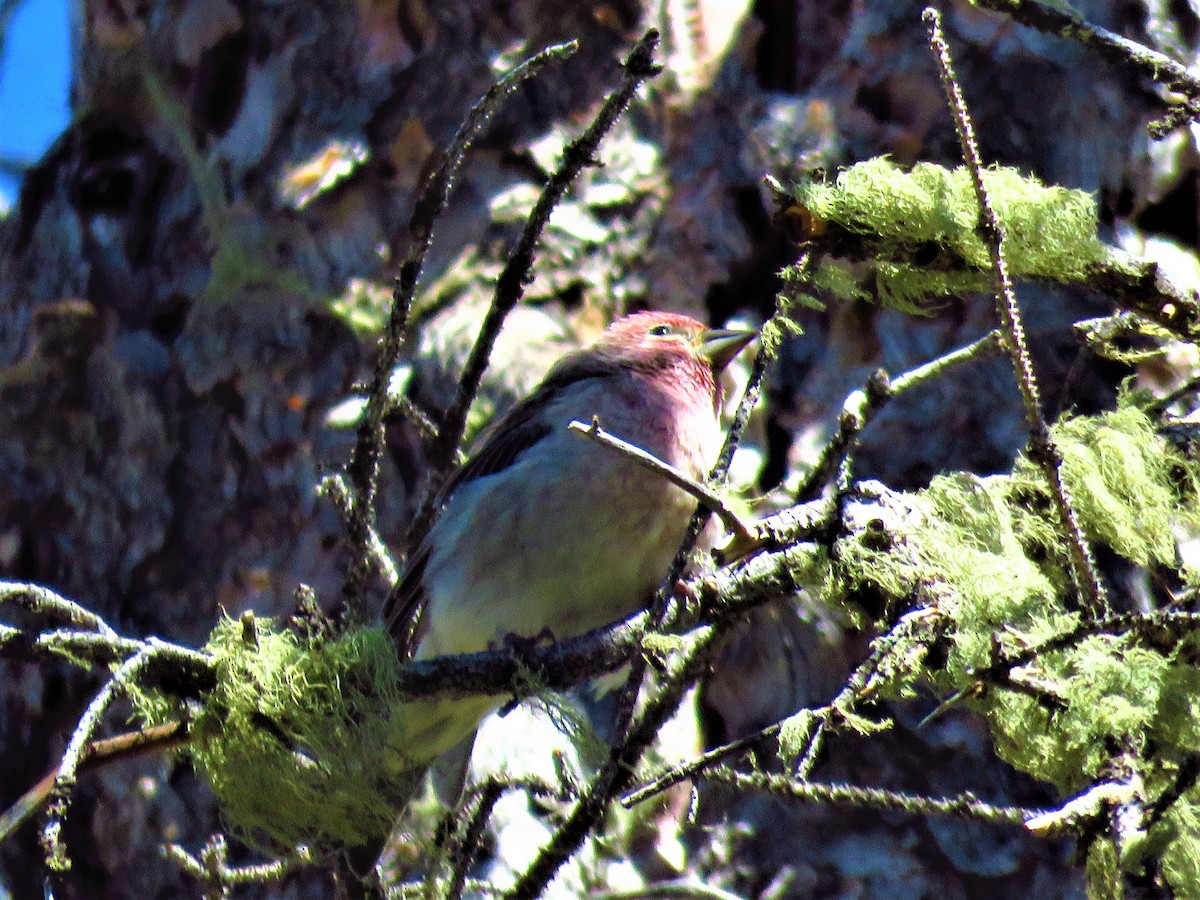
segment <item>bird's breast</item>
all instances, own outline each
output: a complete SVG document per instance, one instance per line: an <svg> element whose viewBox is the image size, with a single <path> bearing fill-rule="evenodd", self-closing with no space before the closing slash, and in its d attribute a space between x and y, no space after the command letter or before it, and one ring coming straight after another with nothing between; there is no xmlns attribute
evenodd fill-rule
<svg viewBox="0 0 1200 900"><path fill-rule="evenodd" d="M425 574L429 629L419 649L420 657L481 650L511 634L531 637L548 632L559 640L626 616L640 608L663 579L696 503L684 492L612 450L566 430L568 421L598 416L604 428L696 477L702 477L715 455L719 432L710 401L680 405L676 398L656 396L640 384L599 384L551 404L544 413L553 425L549 434L500 472L465 483L455 491L430 535L432 552Z"/></svg>

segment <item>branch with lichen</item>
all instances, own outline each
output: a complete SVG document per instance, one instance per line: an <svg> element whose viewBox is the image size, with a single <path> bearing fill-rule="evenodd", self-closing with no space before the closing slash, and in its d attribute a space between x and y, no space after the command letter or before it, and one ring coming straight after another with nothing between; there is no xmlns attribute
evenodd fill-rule
<svg viewBox="0 0 1200 900"><path fill-rule="evenodd" d="M925 491L904 495L867 485L851 490L836 534L816 503L775 515L772 527L791 542L690 580L685 589L692 617L667 616L683 628L698 622L707 636L728 626L751 604L806 590L848 605L864 593L884 597L895 610L921 597L938 605L937 629L926 628L927 613L915 613L890 634L890 649L852 681L853 693L798 732L802 770L812 766L824 732L838 723L862 727L852 708L863 699L901 696L914 684L928 680L944 695L976 682L998 642L1010 654L1028 646L1023 635L1044 633L1047 627L1065 629L1076 647L1042 643L1035 665L1065 672L1113 669L1076 663L1068 651L1095 654L1094 640L1119 635L1121 622L1094 634L1080 632L1078 619L1053 611L1061 584L1046 576L1065 564L1051 528L1035 469L1025 460L1008 476L942 478ZM560 688L613 668L640 651L650 616L647 612L628 623L548 646L431 660L400 668L383 633L352 631L312 646L265 620L227 622L206 649L230 682L204 701L220 719L219 730L205 725L205 712L192 716L193 734L210 743L222 736L240 754L251 744L264 760L218 751L228 769L253 781L253 789L215 779L231 821L246 813L235 794L251 798L277 795L264 780L286 770L317 778L317 802L298 811L305 828L372 821L384 828L394 810L373 780L367 790L380 805L374 820L342 804L355 793L335 777L333 797L324 796L331 773L379 771L362 760L342 760L345 751L381 746L370 734L395 713L373 707L386 685L391 699L401 704L417 697L510 693L533 671L540 690ZM1103 417L1058 424L1068 470L1080 485L1083 520L1097 538L1136 562L1173 561L1173 518L1196 507L1197 463L1165 445L1144 413L1129 409ZM710 638L706 636L694 651L690 640L683 642L686 661L672 662L678 652L667 651L669 691L652 693L649 713L635 717L604 778L595 781L550 858L523 883L534 887L598 821L594 817L629 786L617 770L637 760L677 693L700 668ZM998 684L991 693L967 698L975 706L1037 703ZM932 674L917 664L930 645L949 641L945 668ZM278 825L279 804L251 804L249 823L256 828ZM1069 718L1093 712L1068 681L1059 690L1069 704L1058 716ZM1000 715L996 728L1017 729L1032 716L1028 705ZM1195 632L1186 617L1165 617L1180 640ZM1044 755L1072 772L1087 768L1059 752ZM1157 634L1148 621L1128 629L1148 641ZM78 615L67 602L52 604L56 616ZM299 832L287 846L311 842L312 832ZM1021 767L1030 763L1011 748L1006 757ZM174 716L177 708L167 704L157 715ZM1087 746L1103 742L1092 729ZM322 704L346 704L344 714ZM89 637L102 628L88 620Z"/></svg>
<svg viewBox="0 0 1200 900"><path fill-rule="evenodd" d="M883 789L844 784L825 784L754 772L740 772L722 765L705 773L706 780L727 785L750 792L763 792L787 799L880 810L898 810L921 816L948 816L995 825L1022 825L1029 819L1040 815L1043 811L989 804L970 793L944 798L916 795Z"/></svg>
<svg viewBox="0 0 1200 900"><path fill-rule="evenodd" d="M1200 527L1200 464L1162 439L1154 407L1125 394L1116 412L1041 425L1062 453L1058 471L1077 508L1079 534L1141 569L1171 570L1188 585L1168 611L1084 620L1064 604L1079 570L1058 516L1067 493L1047 488L1044 460L1021 458L1007 476L941 476L923 491L903 493L849 479L855 441L890 398L996 346L992 335L893 379L877 376L845 400L840 429L817 463L804 497L836 481L837 508L821 500L794 506L740 529L758 552L676 583L709 510L720 509L719 485L757 397L775 342L765 341L709 485L686 485L702 502L653 610L564 642L401 664L383 630L287 627L252 617L220 622L202 653L123 638L85 609L38 587L16 586L10 598L45 626L38 634L0 625L0 653L54 653L85 666L117 666L75 731L53 783L67 800L72 778L106 751L89 737L117 694L131 693L150 734L186 739L238 835L289 856L299 844L322 849L378 839L408 795L412 761L389 744L393 722L418 700L558 691L634 660L617 747L583 790L499 777L469 792L443 827L449 850L427 875L446 896L479 887L466 878L495 802L505 791L522 790L576 804L513 890L514 897L539 893L618 801L633 803L684 778L729 779L748 789L780 790L799 799L1014 821L1032 811L977 807L973 798L904 797L873 788L807 784L831 732L887 728L860 710L871 700L903 700L924 687L986 715L1003 758L1055 786L1070 800L1025 822L1031 830L1085 834L1101 821L1122 864L1150 843L1181 856L1195 851L1198 713L1183 701L1200 690L1200 668L1190 662L1200 631L1195 595L1200 578L1178 559L1178 530ZM1009 350L1024 343L1005 268L1022 277L1048 277L1097 286L1181 338L1200 335L1200 306L1164 282L1156 269L1124 260L1095 240L1094 206L1075 195L973 161L958 173L921 165L906 173L887 163L860 163L833 183L788 189L782 216L804 220L815 248L802 265L827 292L862 290L836 259L876 253L876 285L901 304L939 293L981 289L999 272ZM804 591L881 630L870 655L832 700L665 774L632 794L633 772L663 723L706 667L720 638L751 606ZM410 250L401 270L348 476L328 482L355 548L345 596L357 604L372 573L393 577L372 517L384 415L395 401L386 393L431 232L473 134L511 83L501 82L470 118L414 209ZM515 305L549 208L596 149L583 138L572 147L513 251L453 405L436 434L450 460L505 311ZM241 878L272 878L279 871L229 867L221 840L197 857L174 855L215 894ZM719 767L759 740L775 738L798 778L775 780ZM652 73L649 34L628 61L626 79L584 138L599 140L641 79ZM848 186L858 178L896 191L858 220ZM1036 383L1024 373L1026 409L1037 408ZM782 295L771 329L780 330L788 300ZM56 843L62 811L53 814L47 843ZM975 227L981 205L987 215L982 238Z"/></svg>
<svg viewBox="0 0 1200 900"><path fill-rule="evenodd" d="M71 615L112 637L54 629L32 637L10 628L23 648L40 647L88 666L120 660L121 677L102 692L59 767L0 818L2 838L41 807L53 787L63 794L78 769L95 767L137 754L183 746L209 775L230 816L245 828L272 831L274 804L259 804L273 782L286 794L292 768L301 780L312 775L321 786L315 801L298 809L296 818L314 824L317 834L282 831L277 847L316 843L324 826L351 840L372 823L385 828L397 807L374 781L365 800L357 781L363 771L391 772L396 767L373 755L369 766L355 753L387 754L387 724L407 702L509 694L520 697L532 674L540 691L562 690L617 669L641 653L648 613L547 646L500 649L431 659L401 666L386 632L376 626L308 639L267 619L250 616L221 622L201 652L153 640L143 642L117 636L107 625L72 602L36 586L0 584L0 593L52 611L56 619ZM794 579L813 549L791 547L732 565L691 582L686 588L702 602L692 623L735 622L747 609L778 595L782 581ZM145 728L112 740L86 742L117 690L131 695ZM349 783L325 777L326 770L349 775ZM81 658L80 646L105 648ZM334 824L322 826L322 804ZM351 798L335 804L325 793ZM373 812L361 819L360 803ZM246 778L255 786L243 795ZM736 590L738 603L724 600Z"/></svg>
<svg viewBox="0 0 1200 900"><path fill-rule="evenodd" d="M824 256L809 279L816 295L837 300L873 300L910 312L921 313L943 298L995 289L990 247L976 230L978 200L969 168L950 169L931 163L920 163L906 169L884 158L874 158L851 165L829 180L814 177L789 185L774 184L779 223ZM1049 186L1007 167L988 167L980 177L997 217L1004 223L1006 264L1011 278L1081 286L1101 294L1188 342L1200 339L1200 299L1171 282L1156 263L1141 260L1097 238L1099 216L1095 198L1084 191Z"/></svg>
<svg viewBox="0 0 1200 900"><path fill-rule="evenodd" d="M313 860L305 847L298 848L293 853L264 864L236 866L228 862L228 844L224 836L219 834L213 836L198 855L194 855L178 844L166 844L163 852L203 886L206 897L227 897L230 888L250 884L268 884L280 881L297 868L312 864Z"/></svg>

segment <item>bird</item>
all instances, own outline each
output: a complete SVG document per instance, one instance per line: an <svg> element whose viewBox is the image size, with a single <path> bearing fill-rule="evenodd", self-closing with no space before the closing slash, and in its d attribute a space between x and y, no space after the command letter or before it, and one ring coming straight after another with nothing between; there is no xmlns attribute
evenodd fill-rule
<svg viewBox="0 0 1200 900"><path fill-rule="evenodd" d="M703 482L721 446L722 371L757 335L752 331L709 328L695 318L668 312L644 311L617 318L592 345L560 357L537 388L482 435L478 450L447 480L438 498L439 514L423 540L410 552L405 575L388 597L383 620L403 656L421 659L486 650L516 639L567 638L627 617L644 606L664 579L698 503L688 493L622 455L568 431L570 421L600 422L605 429ZM484 697L407 703L402 733L404 765L420 766L460 744L504 698Z"/></svg>

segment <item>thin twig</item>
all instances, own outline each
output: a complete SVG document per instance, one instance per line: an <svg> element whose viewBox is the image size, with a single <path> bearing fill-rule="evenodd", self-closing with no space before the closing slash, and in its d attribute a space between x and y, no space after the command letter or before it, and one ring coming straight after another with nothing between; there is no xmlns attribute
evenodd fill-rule
<svg viewBox="0 0 1200 900"><path fill-rule="evenodd" d="M832 522L833 511L828 503L820 499L786 508L754 522L753 527L757 537L763 546L769 549L776 549L810 540L819 535L824 536L829 533ZM719 555L718 562L733 561L736 557L725 561L723 549Z"/></svg>
<svg viewBox="0 0 1200 900"><path fill-rule="evenodd" d="M1161 413L1173 404L1187 396L1200 392L1200 375L1197 375L1166 395L1156 400L1147 407L1147 413Z"/></svg>
<svg viewBox="0 0 1200 900"><path fill-rule="evenodd" d="M719 763L759 745L764 741L776 737L784 724L781 720L752 734L708 751L701 755L669 769L633 790L628 791L618 799L625 808L631 808L658 795L683 781L696 778Z"/></svg>
<svg viewBox="0 0 1200 900"><path fill-rule="evenodd" d="M206 897L227 897L229 887L252 884L260 885L279 881L299 867L311 864L313 860L308 848L303 846L297 848L289 855L266 863L242 866L229 866L226 839L220 834L213 836L201 851L198 858L178 844L167 844L163 849L164 854L178 864L184 871L198 880L203 885Z"/></svg>
<svg viewBox="0 0 1200 900"><path fill-rule="evenodd" d="M603 816L613 798L625 789L632 779L637 764L668 718L675 713L688 687L703 674L713 653L734 622L726 621L714 626L707 626L694 631L688 646L678 654L660 687L631 724L623 741L611 750L610 757L570 814L508 893L512 899L539 896L561 866L575 853Z"/></svg>
<svg viewBox="0 0 1200 900"><path fill-rule="evenodd" d="M832 784L801 781L770 773L744 773L723 767L704 774L705 780L729 785L741 790L762 792L795 800L882 810L898 810L921 815L940 815L997 825L1025 825L1026 821L1043 813L1039 810L989 804L969 792L945 798L930 797L882 789L843 784Z"/></svg>
<svg viewBox="0 0 1200 900"><path fill-rule="evenodd" d="M467 872L477 852L484 828L496 805L505 794L515 791L522 791L532 798L563 803L577 798L577 791L565 783L557 787L545 780L534 777L517 778L504 776L494 776L471 786L452 812L448 813L442 831L448 831L454 824L458 826L447 845L446 854L454 863L454 869L442 895L447 898L462 897L467 881Z"/></svg>
<svg viewBox="0 0 1200 900"><path fill-rule="evenodd" d="M495 807L505 792L505 786L498 781L490 780L480 791L472 803L467 820L450 850L450 856L453 862L452 873L443 896L452 900L461 896L469 868L478 850L485 825Z"/></svg>
<svg viewBox="0 0 1200 900"><path fill-rule="evenodd" d="M1022 316L1009 275L1004 250L1004 230L988 196L983 177L983 167L972 124L953 69L949 48L942 32L938 10L928 6L923 13L931 48L937 61L942 82L954 120L964 161L970 173L980 210L980 229L989 251L997 285L997 306L1003 329L1003 344L1012 361L1031 436L1030 455L1041 468L1049 484L1061 525L1067 539L1073 579L1083 605L1094 618L1107 612L1107 597L1062 474L1061 456L1041 411L1037 384L1025 336Z"/></svg>
<svg viewBox="0 0 1200 900"><path fill-rule="evenodd" d="M804 716L808 721L808 744L803 755L803 760L816 756L814 747L818 734L834 723L844 718L864 693L882 662L898 644L909 645L915 630L929 627L930 610L922 608L905 614L890 631L876 638L872 643L871 653L854 671L834 699L824 706L800 711L753 734L661 772L649 781L621 797L620 802L628 808L659 794L685 780L697 778L714 765L779 734L785 725ZM802 767L800 774L805 778L808 772Z"/></svg>
<svg viewBox="0 0 1200 900"><path fill-rule="evenodd" d="M386 581L389 587L394 586L399 580L399 571L394 560L372 521L362 522L357 515L352 492L343 475L339 474L328 474L321 481L317 490L330 500L348 533L356 533L359 528L366 527L366 543L363 549L369 556L372 570L380 573Z"/></svg>
<svg viewBox="0 0 1200 900"><path fill-rule="evenodd" d="M612 434L603 430L598 417L594 417L590 425L575 420L568 424L569 430L610 449L665 479L694 497L697 501L718 515L728 530L732 532L737 540L752 544L757 541L756 532L741 519L719 494L691 478L676 467L659 459L651 453Z"/></svg>
<svg viewBox="0 0 1200 900"><path fill-rule="evenodd" d="M501 101L552 61L563 59L576 51L576 42L549 46L500 78L468 113L439 166L425 182L410 219L410 243L396 280L388 323L380 340L357 433L356 443L347 467L352 493L348 523L351 560L343 587L343 601L363 619L363 592L378 557L372 550L371 534L374 529L378 469L383 450L383 420L390 406L388 387L402 345L408 317L425 260L432 243L434 224L445 208L467 151L497 109Z"/></svg>
<svg viewBox="0 0 1200 900"><path fill-rule="evenodd" d="M1047 836L1052 834L1078 832L1082 823L1093 821L1104 814L1109 808L1130 798L1132 794L1129 782L1119 782L1106 779L1089 787L1057 808L1045 811L1028 819L1025 824L1027 830L1038 836Z"/></svg>
<svg viewBox="0 0 1200 900"><path fill-rule="evenodd" d="M643 887L625 890L608 890L592 892L586 895L586 900L746 900L743 896L715 886L685 881L652 883Z"/></svg>
<svg viewBox="0 0 1200 900"><path fill-rule="evenodd" d="M620 623L603 626L578 636L534 647L496 649L452 656L443 656L410 663L398 672L397 697L406 700L439 698L446 699L511 692L513 685L533 671L540 687L558 691L621 667L638 653L652 615L645 610ZM740 621L749 610L772 599L793 594L802 587L798 576L812 566L813 545L792 545L773 552L762 553L740 563L690 581L684 586L696 599L696 618L688 624L713 625Z"/></svg>

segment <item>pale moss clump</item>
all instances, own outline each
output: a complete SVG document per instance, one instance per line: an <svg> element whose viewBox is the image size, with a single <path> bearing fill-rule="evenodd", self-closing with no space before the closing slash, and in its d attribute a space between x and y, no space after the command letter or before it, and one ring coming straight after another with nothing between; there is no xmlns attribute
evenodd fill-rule
<svg viewBox="0 0 1200 900"><path fill-rule="evenodd" d="M1022 457L1009 475L982 478L960 474L935 479L927 490L891 497L880 513L883 528L854 530L839 545L837 580L845 598L880 595L897 606L918 602L935 608L937 629L915 633L912 647L939 652L908 653L909 666L892 668L888 696L910 696L919 683L931 684L941 697L962 693L988 720L999 755L1015 767L1053 784L1065 795L1080 793L1112 776L1108 768L1119 753L1136 759L1148 803L1174 791L1180 772L1193 765L1200 735L1200 634L1162 630L1154 635L1120 629L1078 637L1007 670L1010 681L992 676L981 691L975 674L1007 656L1076 630L1083 618L1069 602L1074 593L1063 530L1040 468ZM1180 534L1200 527L1200 461L1183 453L1159 435L1150 419L1125 395L1117 410L1098 416L1069 418L1052 428L1079 521L1092 546L1102 545L1140 567L1162 567L1194 579L1194 573L1181 572L1175 544ZM1183 793L1140 839L1124 846L1120 866L1136 867L1134 856L1150 854L1162 859L1164 873L1182 896L1200 892L1200 790L1185 780ZM1099 856L1089 862L1089 872L1108 871L1112 863Z"/></svg>
<svg viewBox="0 0 1200 900"><path fill-rule="evenodd" d="M826 259L813 275L813 283L841 300L876 298L885 304L912 311L946 296L991 289L993 282L989 251L978 233L979 207L968 170L921 163L906 170L886 158L872 158L840 171L833 181L807 180L790 188L790 200L817 235L833 226L862 237L869 243L870 259L852 266L842 260ZM1005 255L1013 277L1049 279L1061 283L1081 282L1096 266L1109 260L1110 251L1097 237L1098 213L1094 197L1086 192L1047 185L1012 168L995 167L984 171L985 188L1005 231Z"/></svg>
<svg viewBox="0 0 1200 900"><path fill-rule="evenodd" d="M943 634L944 663L934 672L914 667L892 686L896 694L910 693L916 681L930 681L945 695L972 686L972 672L993 663L997 647L1013 653L1075 628L1081 618L1065 601L1072 588L1064 538L1040 468L1021 458L1010 475L985 478L959 474L936 478L926 490L903 496L908 509L883 525L893 538L885 544L871 538L869 529L840 543L838 578L845 596L864 591L902 602L916 597L933 605L952 624ZM982 695L1001 755L1015 765L1070 792L1088 783L1111 752L1111 742L1133 735L1152 736L1161 746L1194 747L1200 734L1200 704L1182 699L1198 695L1200 672L1181 649L1170 655L1123 634L1094 636L1038 659L1018 673L1041 691L1043 703L1026 692L992 688ZM1200 462L1189 459L1157 435L1149 418L1128 405L1101 416L1067 419L1053 428L1078 516L1088 537L1139 565L1176 566L1176 528L1200 526Z"/></svg>
<svg viewBox="0 0 1200 900"><path fill-rule="evenodd" d="M400 665L392 640L382 628L359 628L322 643L311 643L266 618L245 623L225 618L218 624L204 650L216 659L216 686L190 714L192 739L185 750L216 793L229 826L252 845L276 852L306 843L315 851L338 845L358 845L385 836L414 786L391 774L396 769L388 749L389 723L399 706L396 681ZM177 702L144 691L134 698L137 715L149 725L177 718L184 712Z"/></svg>

